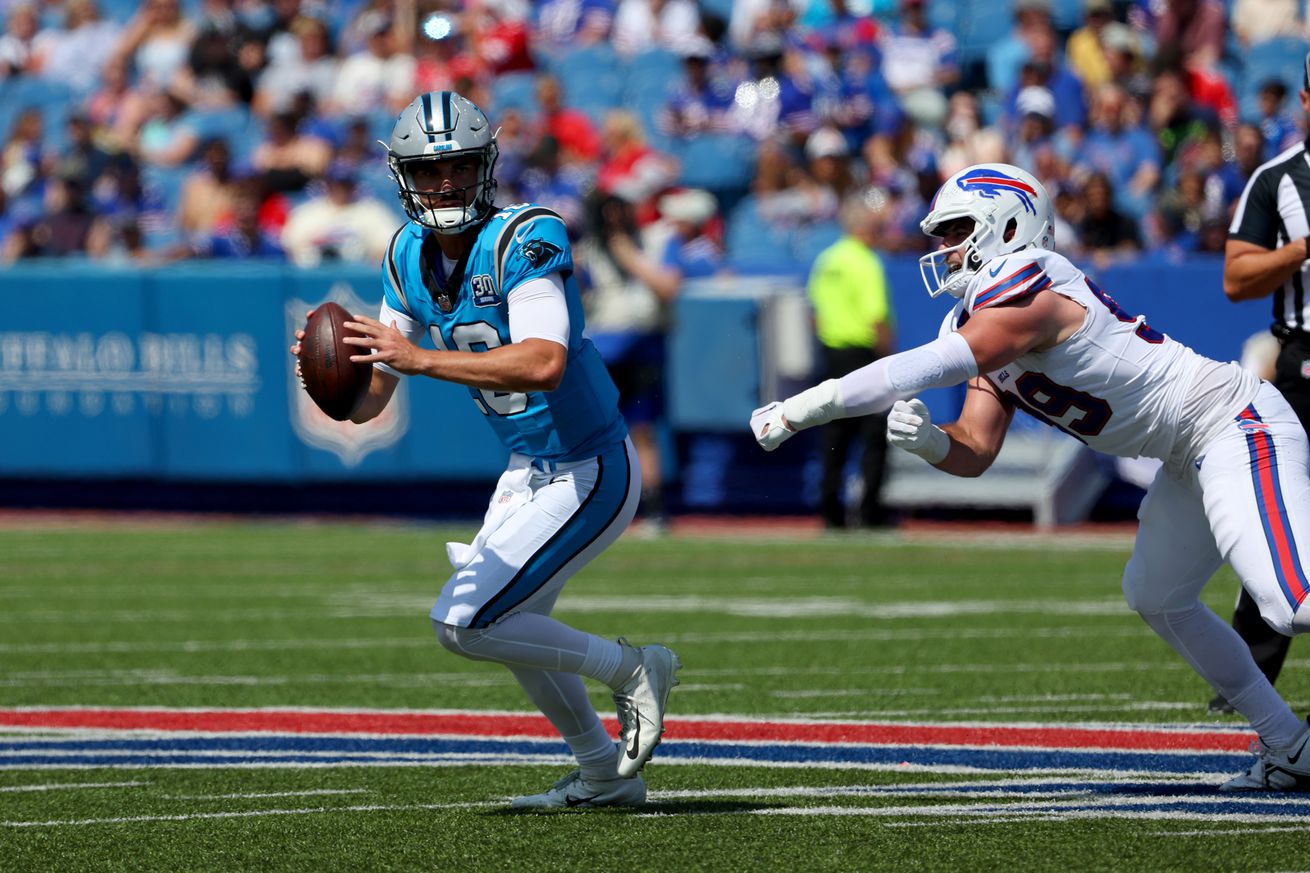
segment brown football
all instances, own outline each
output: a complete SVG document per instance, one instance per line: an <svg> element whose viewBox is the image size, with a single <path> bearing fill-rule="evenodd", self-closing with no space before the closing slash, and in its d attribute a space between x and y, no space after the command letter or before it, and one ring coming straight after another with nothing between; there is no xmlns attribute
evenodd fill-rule
<svg viewBox="0 0 1310 873"><path fill-rule="evenodd" d="M306 391L324 413L338 421L348 420L351 411L370 385L373 368L369 363L353 363L349 358L355 354L368 354L368 350L344 343L344 336L360 336L343 325L353 317L337 303L328 302L315 309L307 323L299 357L302 378Z"/></svg>

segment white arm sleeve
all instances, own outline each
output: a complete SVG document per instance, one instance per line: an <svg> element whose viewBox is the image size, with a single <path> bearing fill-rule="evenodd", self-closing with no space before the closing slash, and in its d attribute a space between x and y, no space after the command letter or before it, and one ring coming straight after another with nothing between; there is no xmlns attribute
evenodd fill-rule
<svg viewBox="0 0 1310 873"><path fill-rule="evenodd" d="M392 308L383 300L378 317L378 321L385 325L393 326L411 342L417 344L424 333L424 327L413 320L407 313ZM398 377L403 375L388 365L382 362L374 362L374 368Z"/></svg>
<svg viewBox="0 0 1310 873"><path fill-rule="evenodd" d="M977 362L967 340L958 333L952 332L931 342L907 351L889 356L848 374L840 379L839 390L846 416L864 415L886 411L895 401L909 399L928 389L956 385L978 375Z"/></svg>
<svg viewBox="0 0 1310 873"><path fill-rule="evenodd" d="M517 343L533 337L548 340L568 348L571 325L562 277L557 273L552 273L547 276L532 279L517 286L508 293L507 298L511 341Z"/></svg>

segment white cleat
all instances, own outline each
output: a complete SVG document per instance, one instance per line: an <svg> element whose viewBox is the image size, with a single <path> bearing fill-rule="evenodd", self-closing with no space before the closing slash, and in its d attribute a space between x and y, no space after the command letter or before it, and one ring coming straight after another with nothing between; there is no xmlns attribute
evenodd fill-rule
<svg viewBox="0 0 1310 873"><path fill-rule="evenodd" d="M640 649L642 662L635 675L613 695L618 715L622 748L617 770L620 777L631 777L638 773L647 762L660 742L664 731L664 714L670 690L679 683L676 674L681 667L680 660L672 651L661 645L649 645Z"/></svg>
<svg viewBox="0 0 1310 873"><path fill-rule="evenodd" d="M1257 741L1255 749L1257 756L1255 764L1246 772L1221 785L1220 790L1226 792L1305 792L1310 791L1310 726L1306 727L1288 749L1276 751Z"/></svg>
<svg viewBox="0 0 1310 873"><path fill-rule="evenodd" d="M556 782L552 788L542 793L514 798L510 805L512 809L527 810L581 808L589 808L609 806L638 806L646 801L646 785L640 776L593 782L582 779L581 770L575 770Z"/></svg>

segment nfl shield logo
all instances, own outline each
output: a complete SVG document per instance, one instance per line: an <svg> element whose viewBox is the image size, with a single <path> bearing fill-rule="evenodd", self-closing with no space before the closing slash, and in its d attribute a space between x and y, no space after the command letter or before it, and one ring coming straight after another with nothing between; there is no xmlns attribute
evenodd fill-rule
<svg viewBox="0 0 1310 873"><path fill-rule="evenodd" d="M1301 376L1304 378L1310 379L1310 360L1303 360L1300 369Z"/></svg>
<svg viewBox="0 0 1310 873"><path fill-rule="evenodd" d="M305 444L331 452L348 468L358 465L369 452L393 445L405 434L408 424L405 386L402 380L387 407L379 416L361 425L335 421L319 410L298 382L294 373L294 361L288 356L287 370L289 381L290 417L294 432ZM303 326L305 312L329 300L340 304L350 312L357 313L371 308L362 303L348 283L338 282L331 287L326 299L312 304L300 299L288 301L285 310L289 337L294 330Z"/></svg>

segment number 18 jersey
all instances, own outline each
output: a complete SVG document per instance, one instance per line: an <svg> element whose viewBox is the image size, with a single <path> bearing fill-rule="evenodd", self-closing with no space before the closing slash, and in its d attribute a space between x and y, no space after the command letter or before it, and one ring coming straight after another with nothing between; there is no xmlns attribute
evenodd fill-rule
<svg viewBox="0 0 1310 873"><path fill-rule="evenodd" d="M957 330L972 314L1049 290L1070 299L1087 310L1082 327L1054 348L1026 353L1007 366L985 374L987 379L1010 401L1033 416L1080 439L1095 450L1117 456L1158 458L1174 466L1183 464L1255 397L1260 381L1234 363L1217 363L1149 326L1142 316L1131 316L1061 254L1037 248L994 258L980 267L944 327Z"/></svg>
<svg viewBox="0 0 1310 873"><path fill-rule="evenodd" d="M559 274L563 280L570 325L567 361L562 381L554 391L522 393L469 388L469 394L500 440L510 451L554 462L569 462L594 457L623 442L628 431L618 408L618 392L591 340L584 335L585 321L573 267L571 249L562 218L544 207L523 204L502 208L483 224L459 275L448 277L432 232L411 221L397 231L384 258L382 320L398 315L407 320L411 341L426 331L437 349L481 353L511 343L508 299L514 288L531 279Z"/></svg>

